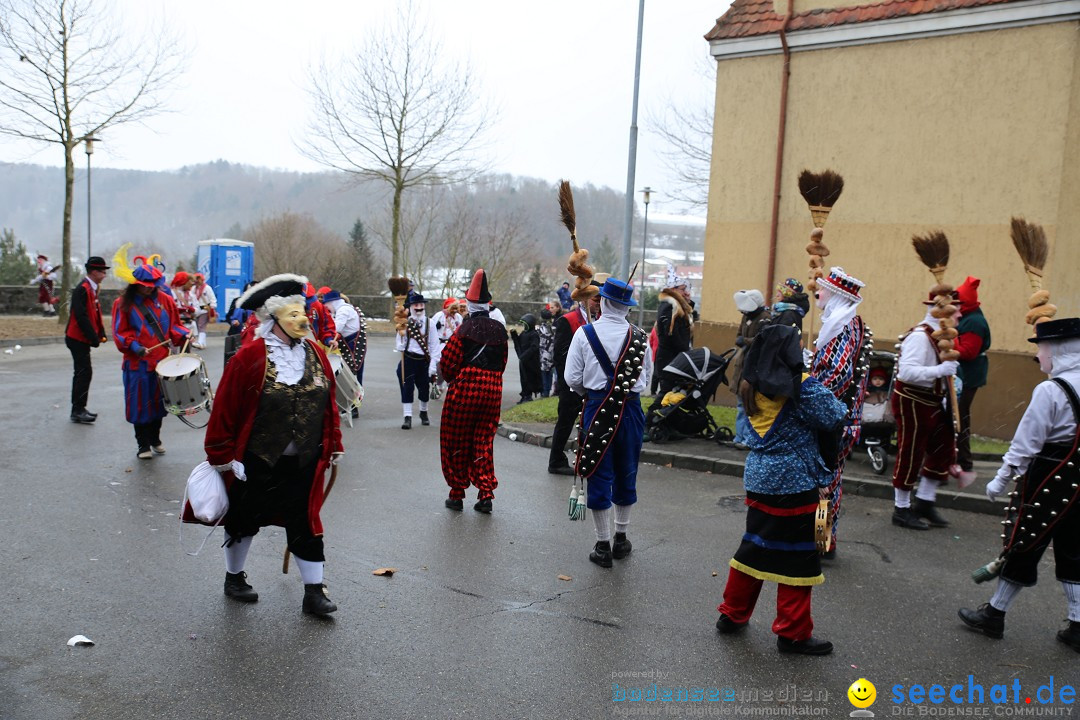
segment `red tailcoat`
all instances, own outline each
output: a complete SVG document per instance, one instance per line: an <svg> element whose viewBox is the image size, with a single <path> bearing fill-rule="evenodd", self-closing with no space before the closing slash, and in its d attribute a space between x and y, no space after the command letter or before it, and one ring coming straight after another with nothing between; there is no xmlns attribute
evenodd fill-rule
<svg viewBox="0 0 1080 720"><path fill-rule="evenodd" d="M234 460L243 461L247 442L253 426L263 387L268 362L265 341L261 338L256 338L237 352L226 366L216 392L204 442L208 463L216 466L225 465ZM329 396L323 418L322 449L315 472L308 504L310 530L315 537L323 534L320 512L325 496L323 479L333 453L343 452L333 370L326 355L318 345L309 340L304 340L315 349L329 383ZM197 522L187 505L184 509L184 522Z"/></svg>

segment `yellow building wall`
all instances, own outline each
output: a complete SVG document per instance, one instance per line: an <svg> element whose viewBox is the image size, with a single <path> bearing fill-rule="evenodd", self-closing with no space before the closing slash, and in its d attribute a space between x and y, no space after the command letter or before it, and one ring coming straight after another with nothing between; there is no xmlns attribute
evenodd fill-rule
<svg viewBox="0 0 1080 720"><path fill-rule="evenodd" d="M1022 323L1029 288L1007 231L1012 214L1043 224L1053 245L1046 283L1063 316L1080 314L1080 287L1074 279L1080 256L1080 111L1076 21L996 31L792 53L775 281L791 275L805 281L808 264L804 248L813 225L795 182L801 169L834 169L845 177L845 189L825 228L825 241L832 251L826 265L838 264L867 283L861 313L881 340L891 338L923 318L922 299L933 282L911 248L911 235L941 228L951 238L952 258L946 280L958 284L967 274L981 277L983 308L992 326L995 350L1029 351L1029 328ZM719 323L738 322L731 293L742 288L765 286L777 134L782 55L718 61L702 319Z"/></svg>

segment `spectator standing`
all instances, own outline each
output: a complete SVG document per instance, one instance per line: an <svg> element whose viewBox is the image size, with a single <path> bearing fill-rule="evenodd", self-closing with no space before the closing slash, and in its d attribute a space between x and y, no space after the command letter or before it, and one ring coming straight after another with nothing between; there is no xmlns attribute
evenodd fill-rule
<svg viewBox="0 0 1080 720"><path fill-rule="evenodd" d="M677 275L674 267L670 263L667 267L667 286L660 291L656 323L657 345L651 391L656 394L658 381L664 368L682 352L688 351L692 348L693 328L697 315L693 302L690 298L690 286L687 280Z"/></svg>
<svg viewBox="0 0 1080 720"><path fill-rule="evenodd" d="M567 311L573 308L574 303L571 297L571 291L569 282L564 282L557 292L562 309Z"/></svg>
<svg viewBox="0 0 1080 720"><path fill-rule="evenodd" d="M543 397L551 396L554 376L554 336L553 319L554 315L550 307L546 307L541 310L541 321L537 328L540 340L540 367Z"/></svg>
<svg viewBox="0 0 1080 720"><path fill-rule="evenodd" d="M737 409L734 445L740 449L747 449L750 429L749 421L743 407L738 390L743 371L742 367L745 356L755 337L771 318L765 303L763 295L758 289L736 291L734 295L735 304L742 316L736 339L736 349L731 362L731 370L728 375L730 388L737 398Z"/></svg>
<svg viewBox="0 0 1080 720"><path fill-rule="evenodd" d="M519 374L521 386L521 395L519 404L533 400L533 396L542 392L542 386L540 360L540 336L536 329L536 317L528 312L520 320L524 330L519 334L516 329L510 331L510 335L513 340L516 353L519 361Z"/></svg>

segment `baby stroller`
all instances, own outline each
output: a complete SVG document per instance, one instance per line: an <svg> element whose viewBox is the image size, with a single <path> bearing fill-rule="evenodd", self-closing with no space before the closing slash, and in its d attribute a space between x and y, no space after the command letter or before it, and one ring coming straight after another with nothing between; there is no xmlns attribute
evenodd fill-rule
<svg viewBox="0 0 1080 720"><path fill-rule="evenodd" d="M646 432L650 441L657 443L689 437L697 437L721 441L733 439L732 429L718 426L706 405L721 383L727 384L726 369L735 351L734 347L720 355L712 353L708 348L697 348L680 354L664 368L660 388L669 390L664 396L663 405L654 405L646 415Z"/></svg>
<svg viewBox="0 0 1080 720"><path fill-rule="evenodd" d="M879 475L884 474L890 453L895 454L897 448L893 441L896 425L892 411L890 399L895 375L897 357L895 353L883 351L871 351L869 355L868 379L862 414L859 445L867 450L874 472ZM874 385L875 378L884 379L884 384Z"/></svg>

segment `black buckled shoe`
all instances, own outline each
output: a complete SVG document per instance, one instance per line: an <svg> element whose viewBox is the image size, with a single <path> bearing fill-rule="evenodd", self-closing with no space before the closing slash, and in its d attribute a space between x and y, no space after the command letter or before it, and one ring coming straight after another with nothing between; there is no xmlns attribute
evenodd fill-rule
<svg viewBox="0 0 1080 720"><path fill-rule="evenodd" d="M242 571L238 573L226 573L226 578L224 584L224 594L228 597L241 602L250 603L255 603L258 599L258 594L246 580L247 574Z"/></svg>
<svg viewBox="0 0 1080 720"><path fill-rule="evenodd" d="M622 559L629 555L632 551L632 544L627 538L625 533L616 532L614 536L614 540L611 553L614 559Z"/></svg>
<svg viewBox="0 0 1080 720"><path fill-rule="evenodd" d="M444 503L445 507L452 510L461 511L463 510L463 499L447 498Z"/></svg>
<svg viewBox="0 0 1080 720"><path fill-rule="evenodd" d="M486 498L477 501L474 506L474 510L482 513L489 514L492 512L492 499Z"/></svg>
<svg viewBox="0 0 1080 720"><path fill-rule="evenodd" d="M734 634L746 628L749 622L737 623L724 613L721 613L716 623L716 627L719 633L724 634Z"/></svg>
<svg viewBox="0 0 1080 720"><path fill-rule="evenodd" d="M422 426L429 426L430 424L429 416L427 411L420 411L419 416Z"/></svg>
<svg viewBox="0 0 1080 720"><path fill-rule="evenodd" d="M833 651L833 644L828 641L817 638L812 636L802 641L795 641L778 635L777 642L778 650L782 653L818 656L827 655Z"/></svg>
<svg viewBox="0 0 1080 720"><path fill-rule="evenodd" d="M568 465L564 466L554 468L549 467L548 472L550 474L568 476L574 476L575 474L574 468Z"/></svg>
<svg viewBox="0 0 1080 720"><path fill-rule="evenodd" d="M915 497L912 509L915 515L926 520L930 527L944 528L949 526L949 522L938 512L933 501L927 501Z"/></svg>
<svg viewBox="0 0 1080 720"><path fill-rule="evenodd" d="M1074 621L1070 621L1068 628L1060 631L1056 634L1057 639L1073 649L1080 654L1080 622Z"/></svg>
<svg viewBox="0 0 1080 720"><path fill-rule="evenodd" d="M96 416L89 413L84 409L72 412L70 418L71 422L82 424L91 424L95 422Z"/></svg>
<svg viewBox="0 0 1080 720"><path fill-rule="evenodd" d="M963 608L958 611L958 615L964 624L970 628L981 632L988 637L1000 640L1003 636L1005 613L992 607L989 603L984 603L975 610Z"/></svg>
<svg viewBox="0 0 1080 720"><path fill-rule="evenodd" d="M304 613L324 616L333 613L339 608L329 599L325 583L318 584L305 584L305 591L302 608Z"/></svg>
<svg viewBox="0 0 1080 720"><path fill-rule="evenodd" d="M412 420L411 416L405 416L401 425L401 429L406 430L410 430L412 426Z"/></svg>
<svg viewBox="0 0 1080 720"><path fill-rule="evenodd" d="M598 541L589 556L590 561L602 567L607 568L613 567L613 563L611 545L609 541Z"/></svg>
<svg viewBox="0 0 1080 720"><path fill-rule="evenodd" d="M895 507L892 517L892 524L903 528L917 530L929 530L929 525L910 508L903 508Z"/></svg>

